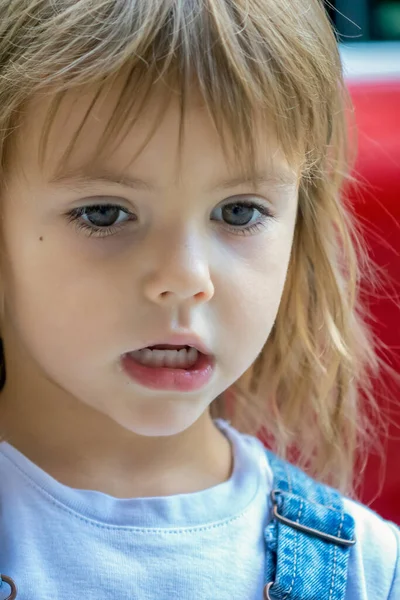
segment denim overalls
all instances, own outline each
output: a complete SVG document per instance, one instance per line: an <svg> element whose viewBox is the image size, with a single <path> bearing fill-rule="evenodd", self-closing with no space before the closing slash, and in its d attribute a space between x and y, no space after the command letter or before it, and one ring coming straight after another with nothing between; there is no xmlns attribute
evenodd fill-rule
<svg viewBox="0 0 400 600"><path fill-rule="evenodd" d="M266 450L267 458L273 473L273 490L271 494L274 517L265 529L264 534L266 545L265 579L264 596L265 600L344 600L346 591L347 569L350 547L355 544L354 534L355 526L354 519L345 513L342 498L339 492L327 486L316 482L297 468Z"/></svg>
<svg viewBox="0 0 400 600"><path fill-rule="evenodd" d="M264 600L344 600L346 590L347 568L350 547L355 543L354 536L355 523L352 517L344 512L341 496L337 491L314 481L297 468L266 450L267 457L274 476L272 497L274 517L265 529L264 534L266 545ZM6 600L18 600L17 589L14 582L5 575L1 575L0 580L10 585L11 593ZM210 598L200 600L219 600Z"/></svg>

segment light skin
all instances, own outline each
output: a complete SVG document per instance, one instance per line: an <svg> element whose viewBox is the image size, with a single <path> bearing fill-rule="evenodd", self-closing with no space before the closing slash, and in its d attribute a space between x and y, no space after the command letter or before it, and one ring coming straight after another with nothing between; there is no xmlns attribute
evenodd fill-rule
<svg viewBox="0 0 400 600"><path fill-rule="evenodd" d="M268 338L278 310L287 271L297 211L298 177L281 155L272 135L263 132L257 147L257 163L266 179L254 189L251 183L225 182L240 175L223 154L217 135L202 104L194 101L187 113L181 164L178 160L179 103L172 101L158 130L133 163L132 159L151 126L160 98L156 93L138 122L87 178L81 178L88 157L96 155L100 135L113 109L115 99L112 93L93 110L66 168L69 179L55 178L59 161L89 103L90 97L70 91L52 128L43 169L38 162L38 144L48 105L45 99L31 102L22 126L2 202L4 315L2 325L8 377L0 401L1 432L10 443L60 482L73 487L98 490L119 497L161 496L203 490L227 480L233 467L230 443L214 424L209 413L210 403L250 368ZM132 381L121 368L121 355L156 340L165 340L171 333L195 333L208 345L215 357L214 376L204 388L191 393L149 390ZM119 205L118 225L88 236L87 216L71 222L71 214L77 215L82 206ZM245 201L255 202L244 214L250 224L238 227L234 212L221 208ZM124 175L121 183L104 180L104 173ZM147 187L130 187L128 178L145 180Z"/></svg>

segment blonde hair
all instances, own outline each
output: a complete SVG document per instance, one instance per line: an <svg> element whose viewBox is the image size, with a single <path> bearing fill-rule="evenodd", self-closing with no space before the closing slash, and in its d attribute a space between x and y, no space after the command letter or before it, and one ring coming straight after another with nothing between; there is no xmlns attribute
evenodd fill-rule
<svg viewBox="0 0 400 600"><path fill-rule="evenodd" d="M374 430L370 425L379 413L372 392L371 374L377 374L381 362L375 351L373 337L363 320L359 294L361 268L373 276L362 240L341 191L348 174L346 107L348 103L335 36L320 0L82 0L10 0L0 8L0 180L4 182L12 165L11 142L24 114L24 107L32 96L50 91L55 96L45 129L43 147L53 119L65 92L74 87L97 84L99 92L124 72L125 84L115 112L105 131L106 138L135 123L152 92L154 81L166 81L170 90L179 90L183 116L193 80L200 92L224 144L229 134L238 161L252 173L256 114L265 113L274 126L281 146L289 161L302 160L298 213L291 258L285 288L276 321L264 349L251 369L232 387L233 411L229 407L229 393L222 394L211 404L212 417L227 416L238 429L255 434L263 426L275 451L286 458L291 448L297 449L297 463L316 477L351 495L355 452ZM83 123L73 139L78 139Z"/></svg>

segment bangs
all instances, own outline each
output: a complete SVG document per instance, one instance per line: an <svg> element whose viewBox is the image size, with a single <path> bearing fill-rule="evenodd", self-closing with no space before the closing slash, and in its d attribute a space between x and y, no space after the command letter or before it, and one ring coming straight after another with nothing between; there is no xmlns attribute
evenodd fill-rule
<svg viewBox="0 0 400 600"><path fill-rule="evenodd" d="M49 7L38 32L38 26L24 29L24 71L27 75L26 97L49 89L53 97L41 140L41 156L44 156L52 123L68 90L89 86L96 91L82 121L73 133L70 144L63 159L68 159L94 107L118 80L123 82L120 94L99 146L103 153L120 135L125 136L140 118L156 87L162 87L165 98L154 126L155 132L172 97L178 97L180 104L180 140L183 139L185 114L195 95L201 98L219 135L224 152L251 179L255 174L255 141L264 123L266 132L272 128L287 162L308 171L320 162L332 140L332 115L340 110L340 63L333 34L328 26L324 31L313 30L312 21L327 20L318 1L306 12L300 0L292 2L299 8L295 21L296 7L284 4L278 8L274 1L266 0L261 10L256 0L235 4L221 0L190 0L179 2L163 0L136 2L103 0L95 10L88 5L74 11L66 0L57 4L57 12ZM336 64L336 69L326 69L327 63Z"/></svg>

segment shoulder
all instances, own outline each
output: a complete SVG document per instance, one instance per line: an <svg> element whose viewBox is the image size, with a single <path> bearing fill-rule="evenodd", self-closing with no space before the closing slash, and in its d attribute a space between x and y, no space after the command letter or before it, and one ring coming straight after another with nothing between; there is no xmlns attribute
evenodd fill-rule
<svg viewBox="0 0 400 600"><path fill-rule="evenodd" d="M349 560L348 581L348 593L346 598L370 598L377 597L390 600L400 600L400 530L395 524L385 520L367 507L351 499L343 497L344 510L353 517L355 524L355 530L356 544L351 549Z"/></svg>
<svg viewBox="0 0 400 600"><path fill-rule="evenodd" d="M370 600L375 597L384 600L400 600L400 531L397 525L385 520L365 505L341 495L338 491L309 477L305 472L288 462L278 457L267 449L266 454L273 473L273 486L279 489L290 490L295 494L305 499L310 503L324 506L335 510L339 508L355 522L350 525L357 543L349 548L347 587L345 600Z"/></svg>

